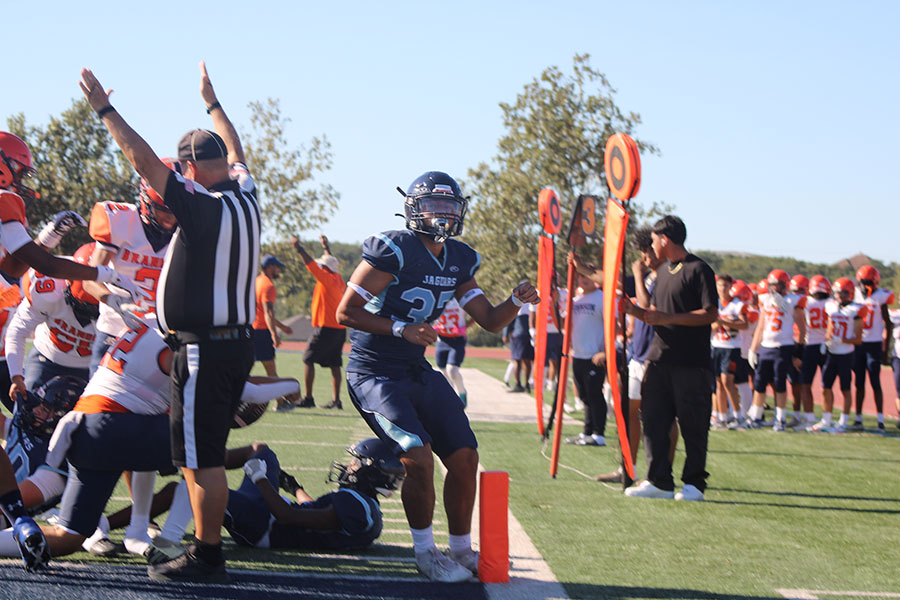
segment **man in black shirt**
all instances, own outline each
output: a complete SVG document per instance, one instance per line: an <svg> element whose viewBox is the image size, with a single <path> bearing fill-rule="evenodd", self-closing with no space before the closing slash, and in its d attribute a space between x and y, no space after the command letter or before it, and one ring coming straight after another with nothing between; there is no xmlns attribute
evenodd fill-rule
<svg viewBox="0 0 900 600"><path fill-rule="evenodd" d="M679 217L669 215L658 221L652 231L652 246L657 255L669 262L660 266L649 309L644 309L626 302L626 310L637 318L655 327L642 386L642 419L649 466L647 480L625 491L626 495L634 497L669 498L684 500L702 500L708 474L705 470L713 377L710 368L710 325L717 319L718 303L714 272L705 262L685 250L686 227ZM682 476L684 488L676 496L669 452L669 432L677 416L685 444L686 459Z"/></svg>
<svg viewBox="0 0 900 600"><path fill-rule="evenodd" d="M150 567L149 574L154 580L228 583L221 546L221 531L228 495L224 464L228 432L254 359L250 324L255 314L254 278L259 258L260 213L254 184L245 165L239 137L218 101L204 66L201 62L201 95L213 120L215 132L198 129L190 131L179 141L178 156L184 176L169 169L109 103L108 94L90 70L83 69L81 89L132 165L177 217L178 227L170 243L158 286L157 315L161 331L168 334L174 350L172 373L171 439L173 464L182 467L194 514L197 542L179 559Z"/></svg>

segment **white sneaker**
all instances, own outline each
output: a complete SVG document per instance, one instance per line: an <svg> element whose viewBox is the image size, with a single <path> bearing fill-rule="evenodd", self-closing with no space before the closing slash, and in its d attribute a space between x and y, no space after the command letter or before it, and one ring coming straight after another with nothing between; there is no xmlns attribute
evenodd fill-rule
<svg viewBox="0 0 900 600"><path fill-rule="evenodd" d="M646 479L637 484L628 488L624 492L626 496L631 497L665 499L672 499L674 496L674 491L666 491L656 487Z"/></svg>
<svg viewBox="0 0 900 600"><path fill-rule="evenodd" d="M823 420L820 420L811 426L808 430L812 432L829 432L833 429L831 423L827 423Z"/></svg>
<svg viewBox="0 0 900 600"><path fill-rule="evenodd" d="M421 574L432 581L447 582L460 582L469 580L472 576L472 572L468 569L441 553L436 547L432 546L430 549L424 552L415 554L417 568Z"/></svg>
<svg viewBox="0 0 900 600"><path fill-rule="evenodd" d="M674 499L680 501L704 501L704 493L694 486L690 484L685 484L680 492L675 494Z"/></svg>
<svg viewBox="0 0 900 600"><path fill-rule="evenodd" d="M584 405L583 401L579 398L575 398L574 403L574 407L576 411L580 411L584 409Z"/></svg>
<svg viewBox="0 0 900 600"><path fill-rule="evenodd" d="M458 553L451 551L449 555L451 559L460 565L471 571L473 575L477 576L478 571L479 553L470 548Z"/></svg>

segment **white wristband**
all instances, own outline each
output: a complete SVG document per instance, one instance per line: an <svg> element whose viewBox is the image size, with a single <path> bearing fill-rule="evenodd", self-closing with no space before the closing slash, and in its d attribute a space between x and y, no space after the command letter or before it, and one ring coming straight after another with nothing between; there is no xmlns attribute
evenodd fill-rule
<svg viewBox="0 0 900 600"><path fill-rule="evenodd" d="M391 327L392 335L399 338L403 338L403 332L408 323L400 321L395 321Z"/></svg>
<svg viewBox="0 0 900 600"><path fill-rule="evenodd" d="M513 294L511 294L510 297L511 302L517 307L521 307L523 305L523 301L519 299Z"/></svg>
<svg viewBox="0 0 900 600"><path fill-rule="evenodd" d="M465 308L466 304L478 296L484 295L484 292L479 288L473 288L468 291L463 295L459 301L460 308Z"/></svg>

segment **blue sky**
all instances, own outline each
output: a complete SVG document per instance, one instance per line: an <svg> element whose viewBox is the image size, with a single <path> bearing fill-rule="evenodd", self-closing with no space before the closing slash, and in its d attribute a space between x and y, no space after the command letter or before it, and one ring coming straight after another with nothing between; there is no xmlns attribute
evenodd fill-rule
<svg viewBox="0 0 900 600"><path fill-rule="evenodd" d="M339 241L360 241L373 231L401 226L398 186L404 187L421 172L436 168L464 178L469 168L493 156L502 131L498 102L511 102L524 85L551 64L567 70L575 53L586 53L617 89L619 107L642 114L639 136L660 146L661 156L643 157L643 183L636 201L672 203L688 225L688 246L697 249L738 250L828 262L862 251L885 261L900 262L896 231L900 182L896 146L900 132L898 66L900 62L900 4L888 2L451 2L335 3L289 2L161 4L99 1L89 5L60 2L17 3L4 8L6 61L0 116L23 112L33 124L65 109L76 95L80 68L89 66L106 86L115 89L114 105L161 155L171 155L178 138L189 128L211 125L198 94L198 61L204 58L222 103L238 126L248 121L247 102L275 97L293 121L286 135L295 144L325 133L333 144L334 168L323 178L342 193L341 209L321 232Z"/></svg>

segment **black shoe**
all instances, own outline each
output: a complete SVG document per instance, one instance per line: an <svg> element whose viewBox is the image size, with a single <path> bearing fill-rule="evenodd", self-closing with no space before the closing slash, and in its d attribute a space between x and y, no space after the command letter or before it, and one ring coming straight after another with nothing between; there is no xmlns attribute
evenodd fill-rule
<svg viewBox="0 0 900 600"><path fill-rule="evenodd" d="M521 384L520 383L516 383L514 387L508 390L508 392L515 393L520 393L525 391Z"/></svg>
<svg viewBox="0 0 900 600"><path fill-rule="evenodd" d="M342 410L342 403L338 398L322 408L327 409L335 409Z"/></svg>
<svg viewBox="0 0 900 600"><path fill-rule="evenodd" d="M296 406L302 408L313 408L317 405L315 405L313 397L309 396L303 398L301 402Z"/></svg>
<svg viewBox="0 0 900 600"><path fill-rule="evenodd" d="M101 538L89 547L87 550L91 555L102 557L111 557L126 552L126 550L123 544L117 544L106 538Z"/></svg>
<svg viewBox="0 0 900 600"><path fill-rule="evenodd" d="M228 584L231 580L225 568L225 561L217 565L211 565L202 560L195 555L195 546L191 545L184 554L172 560L158 564L148 566L148 574L151 580L162 582L187 582Z"/></svg>

